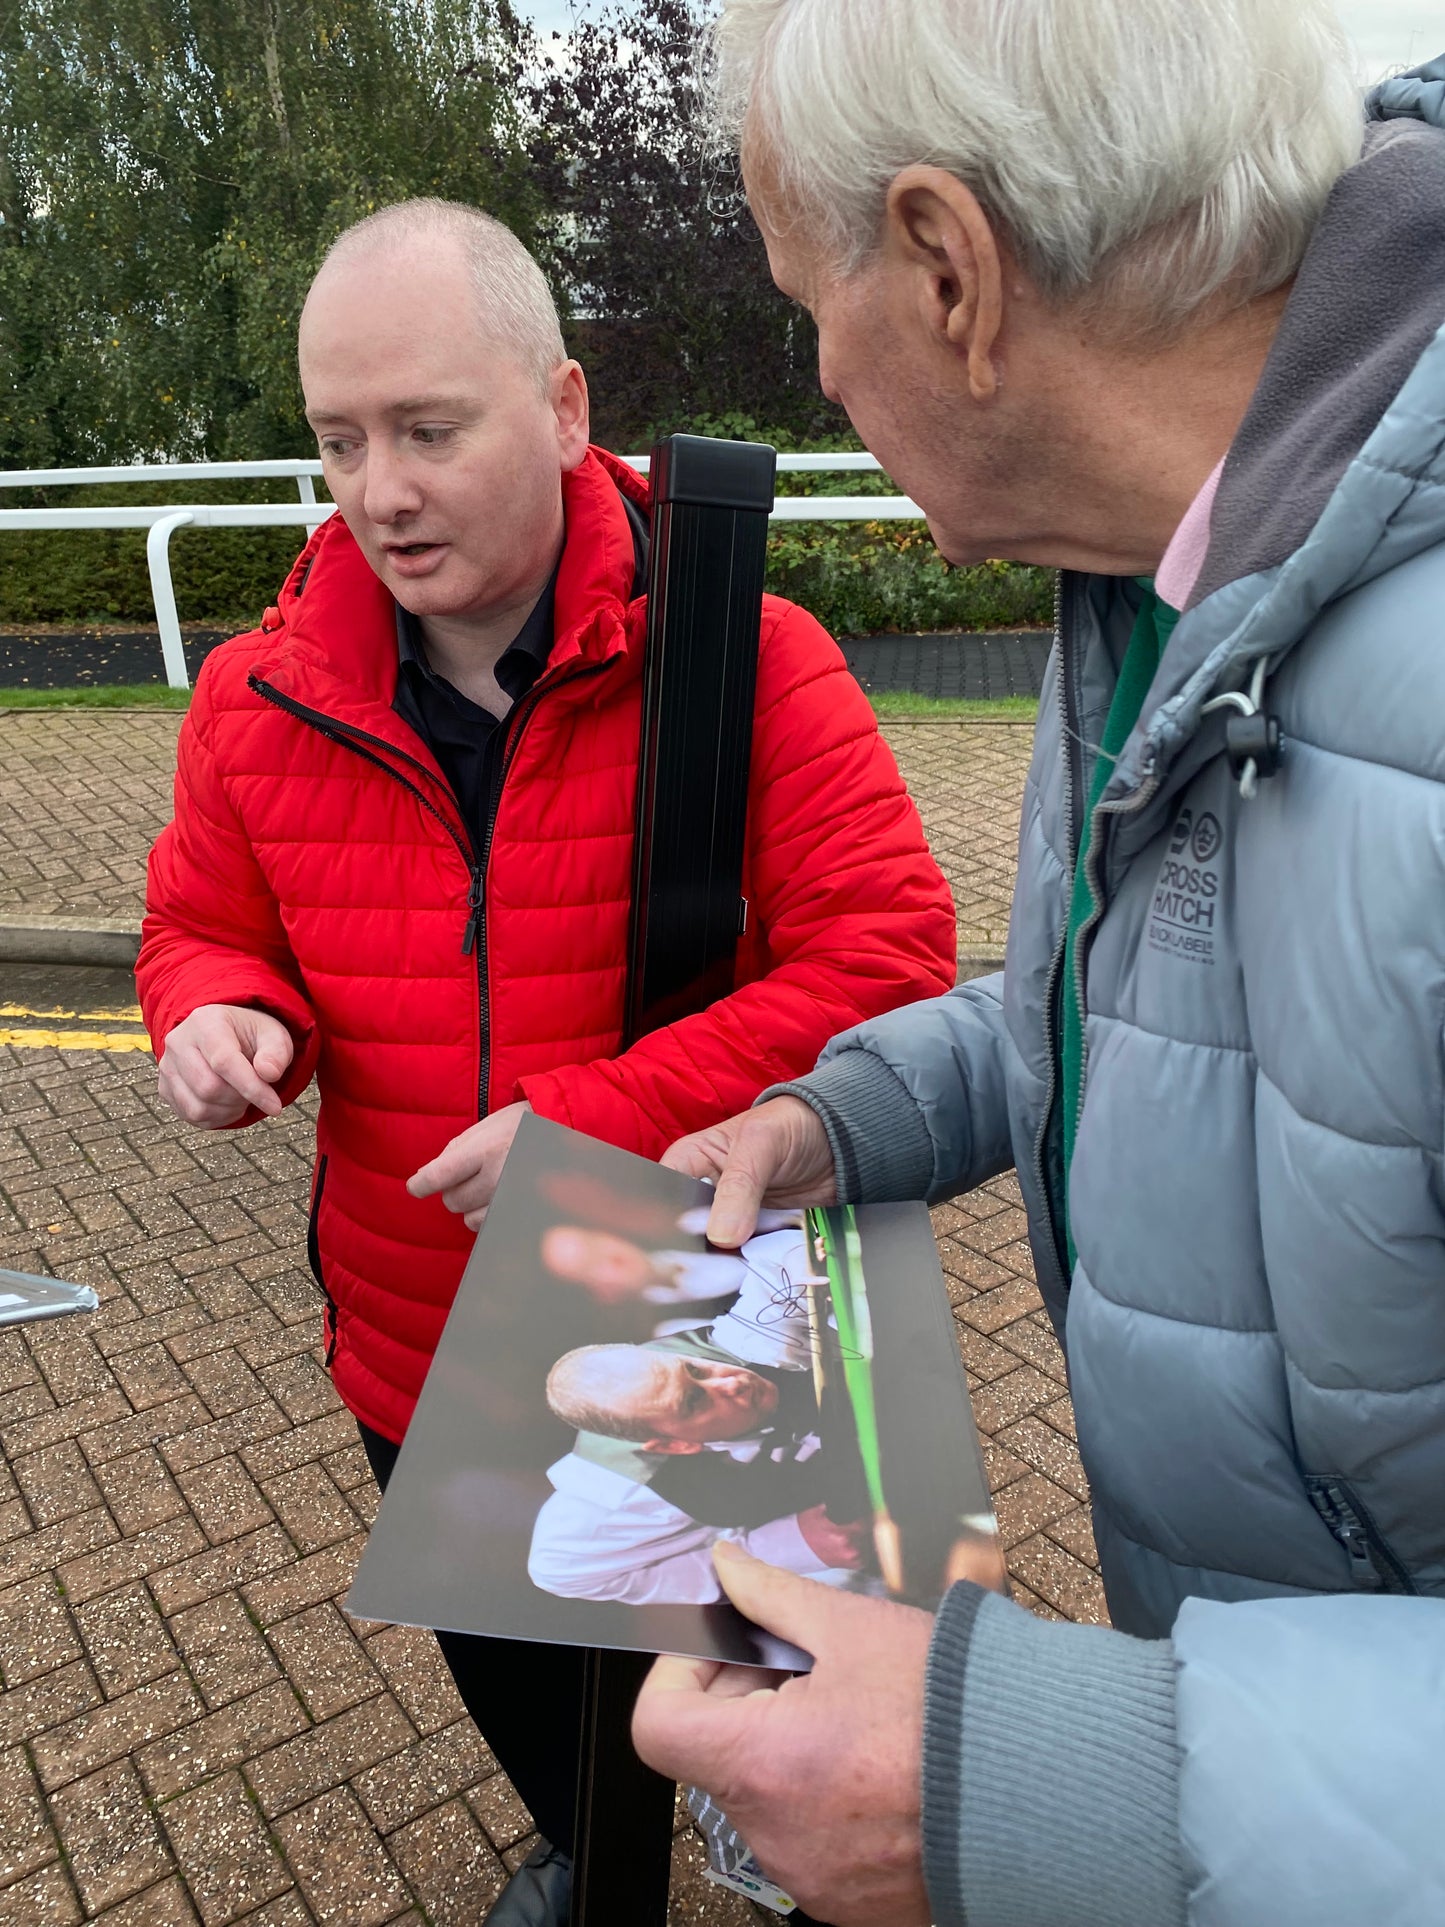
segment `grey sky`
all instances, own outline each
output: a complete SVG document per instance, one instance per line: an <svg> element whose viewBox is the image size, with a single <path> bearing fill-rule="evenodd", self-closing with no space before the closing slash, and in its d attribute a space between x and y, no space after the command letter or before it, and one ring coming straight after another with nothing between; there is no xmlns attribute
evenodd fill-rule
<svg viewBox="0 0 1445 1927"><path fill-rule="evenodd" d="M1362 78L1374 80L1400 65L1415 65L1445 51L1445 11L1440 0L1336 0L1342 17L1361 51ZM567 0L521 0L519 11L529 14L543 30L566 30L573 13ZM596 12L598 0L578 0L579 12Z"/></svg>

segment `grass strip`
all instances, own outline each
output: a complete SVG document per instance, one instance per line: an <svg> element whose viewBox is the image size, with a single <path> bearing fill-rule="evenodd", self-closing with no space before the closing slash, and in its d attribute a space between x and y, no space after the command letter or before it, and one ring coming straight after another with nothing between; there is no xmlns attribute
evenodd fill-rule
<svg viewBox="0 0 1445 1927"><path fill-rule="evenodd" d="M25 687L0 688L0 709L117 709L148 708L183 711L189 704L190 692L158 684L110 685L54 689ZM992 702L930 698L911 692L880 692L870 695L871 706L881 721L951 721L1031 724L1036 721L1038 705L1034 698L1010 698Z"/></svg>
<svg viewBox="0 0 1445 1927"><path fill-rule="evenodd" d="M44 689L28 687L0 688L0 709L49 709L76 708L93 709L146 708L183 711L188 706L191 692L159 684L108 685L55 689Z"/></svg>
<svg viewBox="0 0 1445 1927"><path fill-rule="evenodd" d="M998 722L1033 724L1037 721L1038 701L1031 697L1008 698L995 701L973 701L962 699L934 699L912 692L871 692L869 700L880 721L935 721Z"/></svg>

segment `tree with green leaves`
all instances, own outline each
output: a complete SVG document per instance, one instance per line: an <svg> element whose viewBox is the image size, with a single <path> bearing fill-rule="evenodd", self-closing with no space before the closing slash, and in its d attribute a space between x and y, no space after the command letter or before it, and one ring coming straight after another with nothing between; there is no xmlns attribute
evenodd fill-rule
<svg viewBox="0 0 1445 1927"><path fill-rule="evenodd" d="M520 138L518 107L527 34L506 0L120 0L15 0L0 11L0 466L37 466L162 458L257 458L310 452L295 374L294 339L300 304L321 252L342 227L384 202L427 193L481 204L530 238L536 205Z"/></svg>

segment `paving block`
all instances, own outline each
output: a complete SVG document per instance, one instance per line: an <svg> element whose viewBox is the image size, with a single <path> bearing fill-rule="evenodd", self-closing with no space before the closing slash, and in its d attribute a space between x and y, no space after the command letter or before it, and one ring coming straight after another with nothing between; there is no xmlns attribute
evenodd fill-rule
<svg viewBox="0 0 1445 1927"><path fill-rule="evenodd" d="M384 1927L412 1898L386 1848L376 1835L353 1792L340 1787L284 1815L276 1824L276 1832L299 1886L318 1921L338 1927Z"/></svg>
<svg viewBox="0 0 1445 1927"><path fill-rule="evenodd" d="M294 1885L279 1850L238 1773L232 1771L161 1803L157 1810L193 1903L206 1927L226 1927Z"/></svg>
<svg viewBox="0 0 1445 1927"><path fill-rule="evenodd" d="M463 1800L453 1799L388 1837L388 1850L435 1927L469 1927L481 1920L510 1875Z"/></svg>
<svg viewBox="0 0 1445 1927"><path fill-rule="evenodd" d="M58 1790L52 1802L56 1826L65 1845L70 1870L88 1915L94 1915L152 1886L172 1871L173 1864L133 1765L125 1759Z"/></svg>

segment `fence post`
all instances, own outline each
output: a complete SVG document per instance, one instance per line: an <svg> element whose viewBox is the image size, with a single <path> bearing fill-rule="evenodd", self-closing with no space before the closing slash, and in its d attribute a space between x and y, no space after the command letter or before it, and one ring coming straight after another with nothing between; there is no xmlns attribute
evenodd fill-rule
<svg viewBox="0 0 1445 1927"><path fill-rule="evenodd" d="M190 687L169 564L169 541L175 530L195 521L191 510L180 510L156 521L149 530L147 541L147 558L154 603L169 687L184 689Z"/></svg>
<svg viewBox="0 0 1445 1927"><path fill-rule="evenodd" d="M304 505L315 505L316 499L313 478L309 475L303 474L296 477L299 499ZM321 517L314 522L308 520L305 525L309 539L325 518Z"/></svg>

